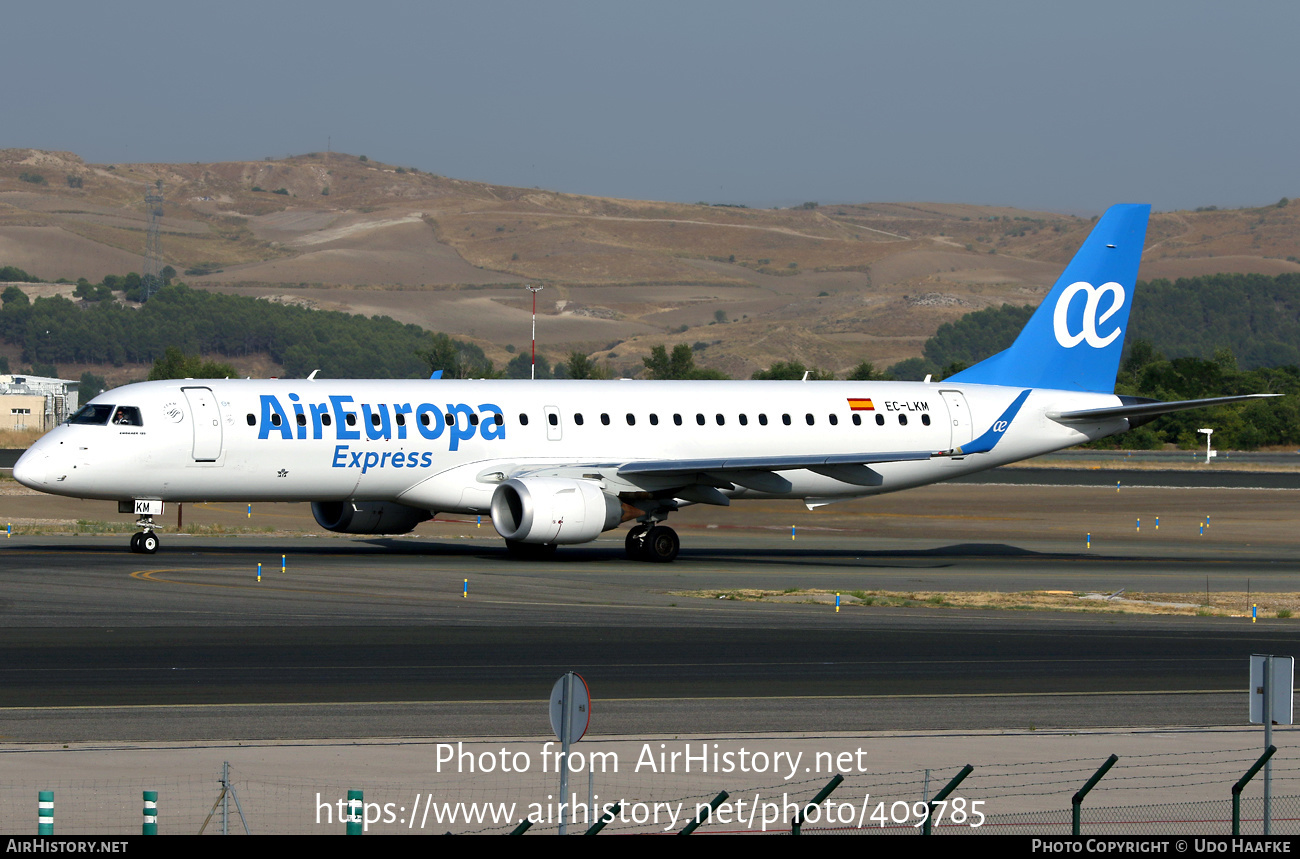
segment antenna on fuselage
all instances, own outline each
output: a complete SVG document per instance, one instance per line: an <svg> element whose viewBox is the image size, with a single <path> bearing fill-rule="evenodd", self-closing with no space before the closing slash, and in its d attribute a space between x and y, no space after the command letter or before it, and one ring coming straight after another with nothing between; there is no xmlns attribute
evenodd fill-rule
<svg viewBox="0 0 1300 859"><path fill-rule="evenodd" d="M307 380L314 380L316 376L320 369L316 369L311 372L307 378Z"/></svg>

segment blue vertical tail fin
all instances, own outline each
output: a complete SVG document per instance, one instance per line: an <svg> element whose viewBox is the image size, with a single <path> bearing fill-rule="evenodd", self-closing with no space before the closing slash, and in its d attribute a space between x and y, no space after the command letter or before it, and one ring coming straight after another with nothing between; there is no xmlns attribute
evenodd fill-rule
<svg viewBox="0 0 1300 859"><path fill-rule="evenodd" d="M1150 210L1148 204L1116 204L1105 213L1010 348L952 376L944 381L1110 393L1114 391Z"/></svg>

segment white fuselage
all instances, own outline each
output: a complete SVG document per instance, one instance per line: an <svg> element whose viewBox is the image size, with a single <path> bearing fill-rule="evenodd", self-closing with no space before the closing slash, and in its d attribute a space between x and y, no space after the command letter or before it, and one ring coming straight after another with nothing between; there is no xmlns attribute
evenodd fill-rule
<svg viewBox="0 0 1300 859"><path fill-rule="evenodd" d="M392 501L436 512L487 513L494 489L504 479L519 473L555 473L597 480L611 494L653 487L651 481L618 477L617 467L637 461L912 451L948 452L982 434L1024 389L987 385L881 382L727 382L431 380L401 381L309 380L178 380L131 385L103 393L91 403L138 409L137 424L64 424L40 439L14 468L17 480L45 492L82 498L179 501ZM769 492L739 484L721 490L728 498L781 497L821 502L911 488L1037 455L1128 429L1123 418L1066 426L1046 416L1060 411L1119 405L1115 395L1034 389L995 447L987 453L875 464L879 485L867 486L804 469L782 470L790 489Z"/></svg>

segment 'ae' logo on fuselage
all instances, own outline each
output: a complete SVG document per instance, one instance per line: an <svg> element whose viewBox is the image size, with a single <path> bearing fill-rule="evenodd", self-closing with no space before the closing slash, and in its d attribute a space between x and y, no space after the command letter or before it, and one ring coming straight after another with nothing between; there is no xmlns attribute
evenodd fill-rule
<svg viewBox="0 0 1300 859"><path fill-rule="evenodd" d="M1091 347L1100 349L1106 347L1120 335L1122 329L1118 325L1107 335L1102 338L1097 329L1123 307L1126 295L1124 287L1115 282L1108 282L1099 287L1081 281L1072 284L1063 291L1054 308L1053 325L1055 337L1059 344L1066 348L1072 348L1085 341ZM1080 291L1087 294L1083 310L1081 330L1076 334L1070 332L1068 316L1072 300ZM1108 293L1112 296L1109 306L1098 316L1099 307L1103 295Z"/></svg>

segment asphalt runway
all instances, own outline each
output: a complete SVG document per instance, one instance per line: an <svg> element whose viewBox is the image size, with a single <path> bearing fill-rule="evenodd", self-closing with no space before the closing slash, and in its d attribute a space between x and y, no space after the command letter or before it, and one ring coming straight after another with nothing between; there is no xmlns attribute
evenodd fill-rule
<svg viewBox="0 0 1300 859"><path fill-rule="evenodd" d="M661 567L624 559L621 531L540 562L512 560L488 527L472 522L433 523L404 538L275 535L190 536L165 533L159 555L127 553L124 536L17 536L4 542L0 571L0 736L8 742L113 741L429 736L528 736L547 732L545 701L552 682L566 670L580 671L591 685L599 734L633 734L1239 724L1244 717L1247 656L1255 652L1296 653L1300 621L887 608L745 602L680 595L743 588L954 590L1294 591L1300 578L1295 492L1259 490L1129 490L953 485L806 513L781 504L685 511L677 520L684 546L679 562ZM301 519L301 505L258 510L259 521ZM1134 515L1159 509L1163 528L1137 531ZM238 513L187 508L187 521ZM1214 510L1207 537L1200 510Z"/></svg>

